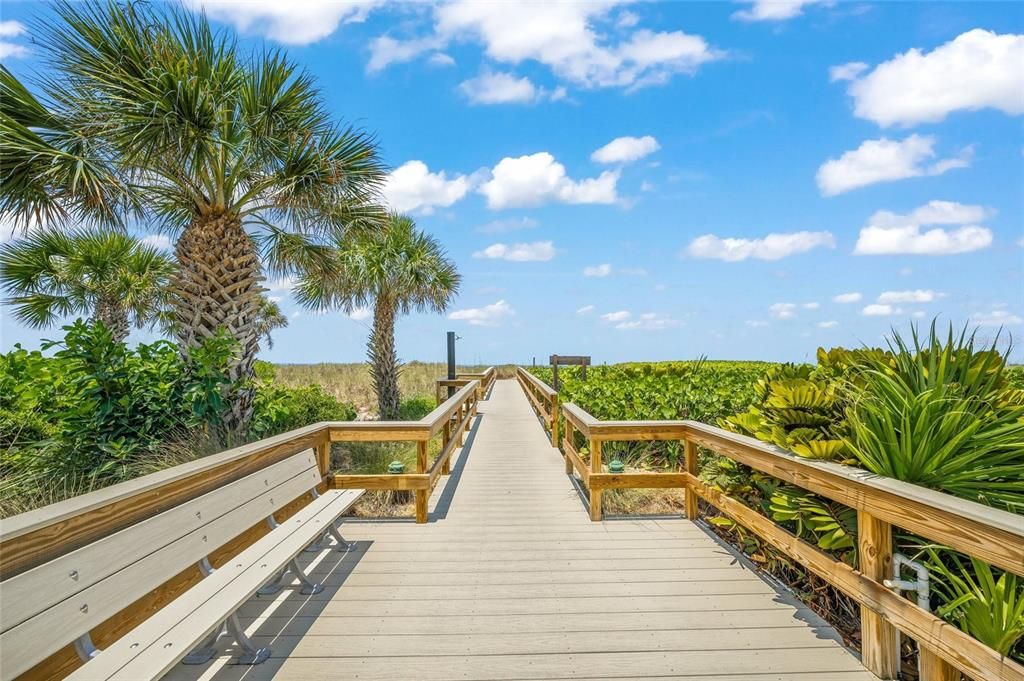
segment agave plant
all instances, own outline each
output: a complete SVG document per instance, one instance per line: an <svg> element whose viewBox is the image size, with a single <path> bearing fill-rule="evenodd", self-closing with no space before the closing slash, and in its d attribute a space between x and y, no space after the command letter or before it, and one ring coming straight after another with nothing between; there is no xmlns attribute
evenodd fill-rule
<svg viewBox="0 0 1024 681"><path fill-rule="evenodd" d="M871 362L860 375L865 384L854 404L846 411L850 432L843 440L862 466L873 472L1017 512L1024 510L1024 406L1013 391L1007 390L1003 374L1005 361L994 346L976 352L973 334L938 336L933 324L927 339L920 339L915 330L910 345L895 333L892 360Z"/></svg>
<svg viewBox="0 0 1024 681"><path fill-rule="evenodd" d="M51 68L52 77L39 82L40 100L4 71L0 101L0 138L2 146L0 210L24 224L41 218L56 224L86 218L107 224L124 222L126 215L145 216L177 236L178 272L173 281L174 329L185 352L226 329L241 348L229 371L236 388L225 422L229 429L242 434L252 413L251 375L259 342L260 283L265 270L282 277L325 255L324 242L352 225L377 226L384 214L375 204L384 173L373 139L362 132L337 125L330 115L312 78L279 52L268 49L241 55L231 35L213 30L205 17L173 4L100 1L74 3L61 0L54 5L53 18L40 21L33 33L40 52Z"/></svg>

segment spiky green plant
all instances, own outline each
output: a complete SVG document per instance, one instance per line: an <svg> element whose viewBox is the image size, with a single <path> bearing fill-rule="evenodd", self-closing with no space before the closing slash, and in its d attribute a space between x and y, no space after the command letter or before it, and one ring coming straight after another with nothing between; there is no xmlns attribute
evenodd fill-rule
<svg viewBox="0 0 1024 681"><path fill-rule="evenodd" d="M85 218L116 225L130 214L147 216L175 235L179 270L173 281L174 329L185 352L226 329L241 348L229 371L236 388L225 422L229 429L241 435L252 413L252 369L259 343L258 315L263 271L283 276L324 255L323 242L352 224L375 225L383 218L376 195L385 175L374 141L362 132L339 126L328 112L313 79L276 50L241 54L231 34L214 31L206 17L173 4L93 0L81 3L58 0L50 17L33 27L34 41L52 76L37 83L40 99L5 72L0 107L0 209L24 223L41 220L57 224Z"/></svg>
<svg viewBox="0 0 1024 681"><path fill-rule="evenodd" d="M379 417L385 421L399 418L401 399L398 387L400 366L394 340L395 316L416 311L443 312L457 294L461 280L455 266L435 239L417 229L412 218L393 213L382 230L362 232L336 241L332 261L328 266L308 269L300 278L296 288L296 299L308 308L321 310L339 308L347 312L373 305L373 327L367 347L373 385L378 398Z"/></svg>
<svg viewBox="0 0 1024 681"><path fill-rule="evenodd" d="M6 302L13 306L15 318L35 328L52 327L64 317L75 315L89 316L104 323L119 343L127 336L131 325L141 328L166 321L168 306L168 284L175 270L173 259L129 235L114 231L90 231L79 229L68 232L39 230L0 247L0 286L9 296Z"/></svg>
<svg viewBox="0 0 1024 681"><path fill-rule="evenodd" d="M849 435L843 439L860 464L875 473L938 490L1016 512L1024 510L1024 408L1008 391L1003 376L1004 360L995 347L976 351L973 336L965 331L956 336L951 329L944 339L937 334L933 323L927 338L921 338L915 329L909 344L896 332L892 343L893 357L885 361L873 361L859 374L864 383L855 402L847 411Z"/></svg>

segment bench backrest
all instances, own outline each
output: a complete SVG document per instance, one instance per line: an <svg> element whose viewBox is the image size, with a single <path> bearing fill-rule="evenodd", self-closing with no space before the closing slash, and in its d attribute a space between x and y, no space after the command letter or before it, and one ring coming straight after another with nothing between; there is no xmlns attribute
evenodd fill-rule
<svg viewBox="0 0 1024 681"><path fill-rule="evenodd" d="M12 577L0 583L0 680L5 681L22 673L147 594L319 484L321 479L313 450L303 451L226 485Z"/></svg>

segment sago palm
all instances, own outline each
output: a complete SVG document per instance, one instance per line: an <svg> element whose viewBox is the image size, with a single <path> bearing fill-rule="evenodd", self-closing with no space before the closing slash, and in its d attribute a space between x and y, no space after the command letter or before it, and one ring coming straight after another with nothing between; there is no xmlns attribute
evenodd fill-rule
<svg viewBox="0 0 1024 681"><path fill-rule="evenodd" d="M377 393L380 419L388 420L398 419L400 400L398 378L400 367L395 346L394 331L396 316L416 311L443 312L457 294L461 280L455 266L436 240L420 231L409 217L392 214L384 229L360 232L338 242L330 263L310 270L301 276L296 287L296 299L311 309L340 308L347 312L373 304L373 326L368 345L368 356L374 388Z"/></svg>
<svg viewBox="0 0 1024 681"><path fill-rule="evenodd" d="M8 295L6 302L12 306L17 319L35 328L49 327L70 315L88 316L105 324L117 342L125 339L132 323L138 328L164 321L167 309L167 287L175 268L172 258L122 232L74 230L67 233L41 229L0 247L0 286Z"/></svg>
<svg viewBox="0 0 1024 681"><path fill-rule="evenodd" d="M229 375L238 387L225 421L230 430L243 432L252 412L251 374L259 342L258 318L263 271L284 275L325 256L322 241L352 224L378 224L384 214L375 207L384 172L373 140L364 133L339 126L329 114L311 76L274 50L241 55L231 35L214 31L204 16L161 3L57 2L51 19L40 21L32 33L53 74L38 84L43 104L7 74L4 88L14 101L0 106L2 147L0 208L26 222L39 218L57 223L71 217L114 222L145 216L177 236L175 253L180 267L172 283L175 331L184 352L224 328L239 344L239 352Z"/></svg>

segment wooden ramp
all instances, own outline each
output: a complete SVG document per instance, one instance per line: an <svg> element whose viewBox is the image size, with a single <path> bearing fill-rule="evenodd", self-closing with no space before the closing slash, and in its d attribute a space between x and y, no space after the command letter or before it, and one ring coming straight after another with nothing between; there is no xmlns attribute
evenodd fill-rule
<svg viewBox="0 0 1024 681"><path fill-rule="evenodd" d="M480 403L480 414L445 486L436 489L427 526L401 521L346 521L342 534L358 543L350 553L305 554L314 576L328 586L320 595L302 596L297 589L250 602L241 612L243 624L258 643L273 646L273 658L258 667L232 666L227 655L202 667L179 666L166 679L235 679L305 681L344 679L430 680L453 679L667 679L865 681L875 679L840 642L834 630L787 593L766 582L714 535L685 519L590 521L583 503L515 381L497 381L490 399Z"/></svg>

